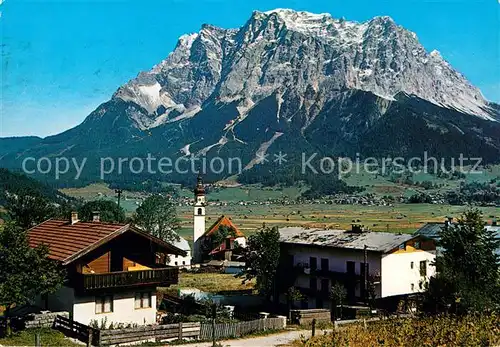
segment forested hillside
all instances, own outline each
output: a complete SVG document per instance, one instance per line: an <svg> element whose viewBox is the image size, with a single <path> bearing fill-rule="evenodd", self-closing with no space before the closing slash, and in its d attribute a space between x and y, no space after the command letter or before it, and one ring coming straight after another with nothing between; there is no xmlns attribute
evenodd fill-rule
<svg viewBox="0 0 500 347"><path fill-rule="evenodd" d="M72 199L61 193L55 189L49 186L39 182L20 173L12 172L6 169L0 168L0 205L5 205L7 194L18 194L16 195L33 194L40 195L52 202L59 203Z"/></svg>

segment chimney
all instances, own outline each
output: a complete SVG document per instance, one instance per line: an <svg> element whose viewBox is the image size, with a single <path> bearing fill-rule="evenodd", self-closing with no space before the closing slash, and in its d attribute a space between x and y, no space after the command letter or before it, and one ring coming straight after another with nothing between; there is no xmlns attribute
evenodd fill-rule
<svg viewBox="0 0 500 347"><path fill-rule="evenodd" d="M446 218L444 222L444 224L446 228L450 226L453 222L453 217L450 216L446 217Z"/></svg>
<svg viewBox="0 0 500 347"><path fill-rule="evenodd" d="M351 224L352 227L351 232L354 233L363 233L364 231L364 229L362 225L360 224Z"/></svg>
<svg viewBox="0 0 500 347"><path fill-rule="evenodd" d="M78 221L79 223L78 214L77 212L76 212L71 212L71 225L73 225L77 223Z"/></svg>
<svg viewBox="0 0 500 347"><path fill-rule="evenodd" d="M100 213L99 211L95 211L92 213L93 219L92 218L93 222L100 222Z"/></svg>

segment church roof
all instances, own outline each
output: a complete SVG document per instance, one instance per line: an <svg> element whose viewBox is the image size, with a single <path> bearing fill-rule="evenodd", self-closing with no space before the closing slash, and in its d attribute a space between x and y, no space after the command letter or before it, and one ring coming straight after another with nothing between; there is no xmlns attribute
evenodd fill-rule
<svg viewBox="0 0 500 347"><path fill-rule="evenodd" d="M235 230L236 237L245 237L245 236L227 216L222 215L216 222L212 224L212 226L202 235L205 236L210 236L216 232L219 228L219 227L224 226L231 228Z"/></svg>

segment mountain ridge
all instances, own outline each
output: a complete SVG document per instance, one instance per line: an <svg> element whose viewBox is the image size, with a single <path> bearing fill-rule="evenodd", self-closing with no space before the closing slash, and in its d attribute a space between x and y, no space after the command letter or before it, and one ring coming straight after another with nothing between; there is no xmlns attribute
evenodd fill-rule
<svg viewBox="0 0 500 347"><path fill-rule="evenodd" d="M333 18L329 15L280 9L266 12L255 11L245 24L237 29L225 29L205 24L198 33L183 35L167 58L117 89L111 99L100 105L79 125L60 134L46 138L19 154L7 155L0 164L18 168L23 158L49 156L98 157L147 156L189 157L240 156L246 171L262 171L259 165L253 165L259 153L284 150L297 152L316 151L324 155L345 156L421 155L426 148L430 155L457 156L461 153L470 156L483 156L486 162L498 162L500 157L500 106L485 100L481 93L435 51L428 53L413 33L396 24L390 17L377 17L362 23ZM85 174L86 180L98 180L95 167ZM173 175L163 179L182 181L181 175ZM215 174L214 179L224 178Z"/></svg>

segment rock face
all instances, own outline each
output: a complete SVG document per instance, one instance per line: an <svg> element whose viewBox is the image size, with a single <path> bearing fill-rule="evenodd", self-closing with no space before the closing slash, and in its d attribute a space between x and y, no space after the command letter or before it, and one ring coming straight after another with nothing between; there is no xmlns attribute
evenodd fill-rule
<svg viewBox="0 0 500 347"><path fill-rule="evenodd" d="M361 23L332 18L329 14L315 14L282 9L267 12L255 12L240 29L224 29L204 24L199 32L182 36L171 55L147 72L143 72L116 91L111 100L101 105L80 125L62 134L45 139L41 145L26 151L23 155L40 156L64 151L65 155L81 156L89 151L98 155L117 156L121 154L187 156L240 155L249 171L254 168L256 153L282 149L319 151L331 155L403 155L420 154L425 150L438 155L482 155L486 161L498 161L500 157L500 106L486 101L478 90L448 64L437 51L427 53L415 34L397 25L390 17L380 17ZM4 159L12 165L22 157Z"/></svg>
<svg viewBox="0 0 500 347"><path fill-rule="evenodd" d="M284 97L296 97L301 105L305 105L308 119L316 116L319 109L339 91L347 89L356 89L371 92L391 101L400 92L414 95L438 105L491 120L497 119L498 115L488 104L479 91L449 65L436 50L430 53L418 42L417 35L399 26L389 17L377 17L365 23L357 23L333 18L328 14L314 14L283 9L268 12L254 12L246 24L238 30L227 30L204 24L200 33L182 36L173 53L150 71L143 73L118 90L113 97L136 103L145 109L146 115L130 114L140 128L156 127L166 122L193 116L210 97L224 103L238 99L241 112L269 96L275 94L278 102L283 102Z"/></svg>

